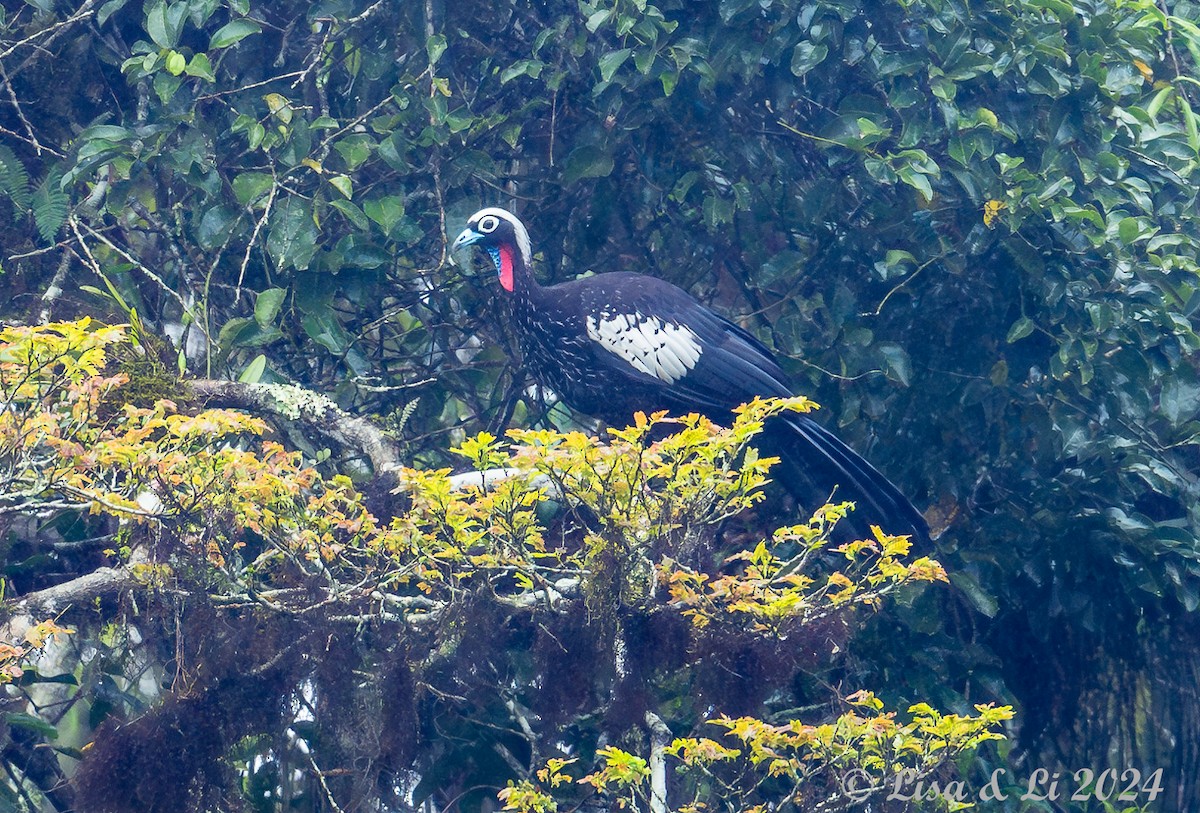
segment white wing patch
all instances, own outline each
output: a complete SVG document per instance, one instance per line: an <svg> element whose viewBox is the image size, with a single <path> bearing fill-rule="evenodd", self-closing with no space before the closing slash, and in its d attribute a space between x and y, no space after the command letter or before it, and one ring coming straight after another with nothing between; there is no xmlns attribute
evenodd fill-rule
<svg viewBox="0 0 1200 813"><path fill-rule="evenodd" d="M686 327L641 314L613 314L602 312L599 318L589 315L586 322L588 336L610 352L623 359L636 369L669 384L679 380L696 365L702 353L702 347L691 330Z"/></svg>

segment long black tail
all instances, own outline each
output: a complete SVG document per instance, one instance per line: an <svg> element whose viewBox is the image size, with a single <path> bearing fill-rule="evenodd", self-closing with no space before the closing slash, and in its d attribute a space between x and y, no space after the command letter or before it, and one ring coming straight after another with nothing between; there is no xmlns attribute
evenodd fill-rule
<svg viewBox="0 0 1200 813"><path fill-rule="evenodd" d="M915 542L928 541L930 528L924 518L899 489L860 456L829 431L804 415L780 416L767 424L763 434L764 452L778 455L782 459L773 476L800 502L804 510L811 511L828 501L856 503L856 510L840 523L837 537L871 538L870 525L878 525L886 534L911 535Z"/></svg>

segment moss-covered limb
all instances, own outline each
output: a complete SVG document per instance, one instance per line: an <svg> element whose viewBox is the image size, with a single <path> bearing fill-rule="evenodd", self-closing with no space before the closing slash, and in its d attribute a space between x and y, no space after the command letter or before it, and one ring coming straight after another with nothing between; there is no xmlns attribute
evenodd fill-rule
<svg viewBox="0 0 1200 813"><path fill-rule="evenodd" d="M345 449L366 455L377 475L392 472L403 460L400 444L389 438L383 429L370 421L347 413L325 396L294 385L270 385L200 379L190 382L191 389L198 400L210 407L243 409L298 423Z"/></svg>
<svg viewBox="0 0 1200 813"><path fill-rule="evenodd" d="M115 567L102 567L63 583L28 594L5 607L10 614L9 628L23 618L27 619L49 615L57 615L72 606L88 605L98 599L113 595L137 586L139 582L132 565Z"/></svg>

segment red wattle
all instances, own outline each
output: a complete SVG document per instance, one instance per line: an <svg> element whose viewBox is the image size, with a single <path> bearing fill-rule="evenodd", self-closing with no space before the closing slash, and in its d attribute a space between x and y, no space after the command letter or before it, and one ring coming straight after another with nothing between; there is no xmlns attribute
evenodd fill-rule
<svg viewBox="0 0 1200 813"><path fill-rule="evenodd" d="M511 246L505 245L501 245L499 248L501 262L500 263L499 275L500 283L505 290L511 292L514 290L514 283L513 272L514 268L513 259L513 250Z"/></svg>

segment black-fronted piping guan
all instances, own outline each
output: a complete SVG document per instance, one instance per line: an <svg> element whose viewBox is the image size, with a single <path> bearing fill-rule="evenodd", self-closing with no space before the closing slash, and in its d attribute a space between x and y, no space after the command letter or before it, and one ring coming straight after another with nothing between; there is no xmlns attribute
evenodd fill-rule
<svg viewBox="0 0 1200 813"><path fill-rule="evenodd" d="M734 408L757 397L787 397L793 394L771 352L750 334L705 307L680 288L656 277L626 272L603 273L543 288L532 275L532 247L528 232L519 219L502 208L485 208L473 214L450 251L474 245L486 249L495 266L501 287L511 300L514 325L529 373L572 408L614 425L627 426L635 412L701 413L720 423ZM829 431L804 414L790 413L771 419L762 437L762 448L784 460L782 482L808 511L830 499L855 501L857 508L842 524L842 535L869 536L869 524L879 524L885 532L927 538L929 529L922 515L892 483Z"/></svg>

